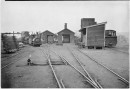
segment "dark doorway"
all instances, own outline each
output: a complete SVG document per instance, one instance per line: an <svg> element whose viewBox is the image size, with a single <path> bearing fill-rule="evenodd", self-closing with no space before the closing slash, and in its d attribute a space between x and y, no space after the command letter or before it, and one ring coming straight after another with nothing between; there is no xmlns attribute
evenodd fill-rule
<svg viewBox="0 0 130 89"><path fill-rule="evenodd" d="M64 34L62 35L63 37L63 43L70 43L70 35L68 34Z"/></svg>
<svg viewBox="0 0 130 89"><path fill-rule="evenodd" d="M47 35L47 43L53 43L54 39L53 40L53 35Z"/></svg>

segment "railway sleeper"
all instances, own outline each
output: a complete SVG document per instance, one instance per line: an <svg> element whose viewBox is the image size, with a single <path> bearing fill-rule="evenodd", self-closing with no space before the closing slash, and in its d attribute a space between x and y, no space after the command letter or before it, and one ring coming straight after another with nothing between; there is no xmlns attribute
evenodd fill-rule
<svg viewBox="0 0 130 89"><path fill-rule="evenodd" d="M60 61L51 61L51 64L54 65L66 65L64 62ZM50 64L47 62L46 62L41 64L35 63L31 63L30 66L45 66ZM18 67L18 66L17 65L17 67Z"/></svg>

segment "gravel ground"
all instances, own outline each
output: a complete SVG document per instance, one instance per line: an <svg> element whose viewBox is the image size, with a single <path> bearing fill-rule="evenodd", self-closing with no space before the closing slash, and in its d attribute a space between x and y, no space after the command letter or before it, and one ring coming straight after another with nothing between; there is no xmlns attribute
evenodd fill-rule
<svg viewBox="0 0 130 89"><path fill-rule="evenodd" d="M3 69L2 70L2 87L9 88L57 88L57 84L55 79L52 73L52 71L49 65L47 65L47 59L43 52L43 51L47 52L46 51L48 47L47 45L43 45L40 47L33 47L29 46L21 50L25 51L26 52L21 52L21 54L13 57L8 60L2 58L3 61L1 62L3 66L15 60L19 59L20 60ZM102 50L95 50L81 49L81 50L105 65L113 70L128 80L129 78L129 55L124 53L113 51L108 49ZM107 71L99 65L98 65L79 52L75 50L74 52L77 54L78 58L79 58L86 69L94 79L94 76L104 88L123 88L127 86L122 82L115 76L109 72ZM88 88L92 87L91 85L86 82L84 77L80 75L77 71L72 68L71 66L62 64L63 65L53 65L54 69L56 72L58 79L62 79L64 84L66 88ZM62 46L58 46L54 44L53 44L48 48L59 54L63 55L66 59L68 61L84 74L85 74L75 59L67 48L68 47L72 49L76 48L76 46L72 44L65 44ZM51 61L59 62L63 61L56 55L53 52L49 51ZM31 54L31 59L33 63L33 65L31 66L27 66L27 59L29 58L29 54Z"/></svg>

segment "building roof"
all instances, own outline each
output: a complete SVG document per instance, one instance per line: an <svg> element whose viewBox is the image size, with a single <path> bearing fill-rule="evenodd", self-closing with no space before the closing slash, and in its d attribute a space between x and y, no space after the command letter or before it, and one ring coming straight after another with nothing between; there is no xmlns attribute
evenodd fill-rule
<svg viewBox="0 0 130 89"><path fill-rule="evenodd" d="M64 29L60 31L56 34L58 34L66 30L70 31L71 33L75 33L74 32L68 29Z"/></svg>
<svg viewBox="0 0 130 89"><path fill-rule="evenodd" d="M83 30L84 28L88 28L101 25L104 24L108 23L106 22L101 22L103 23L98 23L94 25L87 26L80 29L79 31Z"/></svg>
<svg viewBox="0 0 130 89"><path fill-rule="evenodd" d="M58 34L66 30L67 30L72 33L75 33L67 28L67 23L65 23L64 27L65 28L57 33Z"/></svg>
<svg viewBox="0 0 130 89"><path fill-rule="evenodd" d="M55 34L47 30L43 32L42 33L42 34L48 32L54 35L55 35Z"/></svg>

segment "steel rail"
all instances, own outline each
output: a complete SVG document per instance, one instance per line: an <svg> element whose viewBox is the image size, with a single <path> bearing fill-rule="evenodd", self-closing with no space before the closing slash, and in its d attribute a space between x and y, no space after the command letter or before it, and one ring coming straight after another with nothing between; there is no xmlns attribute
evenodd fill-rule
<svg viewBox="0 0 130 89"><path fill-rule="evenodd" d="M66 63L66 61L61 58L60 58L65 65ZM54 51L50 51L53 52L55 55L55 52ZM50 50L51 50L51 49L50 48Z"/></svg>
<svg viewBox="0 0 130 89"><path fill-rule="evenodd" d="M6 58L4 59L6 60L1 60L2 63L4 61L15 56L19 55L21 53L17 53L15 54L10 56Z"/></svg>
<svg viewBox="0 0 130 89"><path fill-rule="evenodd" d="M26 52L24 51L21 52L19 51L13 55L11 55L5 58L6 57L2 57L5 59L3 60L0 61L3 62L10 58L20 55L20 54Z"/></svg>
<svg viewBox="0 0 130 89"><path fill-rule="evenodd" d="M49 67L50 66L52 71L57 83L59 88L62 88L59 80L58 79L54 69L51 63L49 54L48 54L44 52L43 52L45 55L49 63Z"/></svg>
<svg viewBox="0 0 130 89"><path fill-rule="evenodd" d="M3 69L14 63L15 63L21 59L19 57L18 59L5 65L6 66L1 67L1 69ZM25 58L27 56L26 54ZM29 54L30 54L30 53L29 52Z"/></svg>
<svg viewBox="0 0 130 89"><path fill-rule="evenodd" d="M82 50L77 49L77 50L88 57L95 62L102 66L108 70L112 73L119 77L124 83L129 84L129 81L128 81L124 78L115 72L104 65L97 61L93 58L91 58L88 54L81 51Z"/></svg>
<svg viewBox="0 0 130 89"><path fill-rule="evenodd" d="M90 77L90 79L98 88L102 88L101 84L99 87L98 85L92 78L85 68L84 68L79 60L76 56L75 53L71 52L73 51L71 50L67 47L68 49L77 61L80 65L84 71L88 76L89 79Z"/></svg>
<svg viewBox="0 0 130 89"><path fill-rule="evenodd" d="M56 53L57 52L52 51L61 58L65 60L68 64L78 72L84 77L87 79L86 81L91 84L94 88L98 88L88 77L81 72L71 64L62 56L61 55Z"/></svg>
<svg viewBox="0 0 130 89"><path fill-rule="evenodd" d="M63 87L61 88L65 88L65 86L62 79L60 81L61 85L59 85ZM63 62L63 63L67 64L66 63L61 57L61 59ZM48 45L47 46L50 50L50 45ZM52 51L49 52L49 50L48 51L49 53L54 52ZM50 58L50 57L49 56L49 58ZM57 79L58 79L58 78L57 77Z"/></svg>
<svg viewBox="0 0 130 89"><path fill-rule="evenodd" d="M95 78L95 81L100 88L103 89L103 88Z"/></svg>
<svg viewBox="0 0 130 89"><path fill-rule="evenodd" d="M65 84L64 86L63 81L62 78L60 81L63 88L65 88Z"/></svg>

